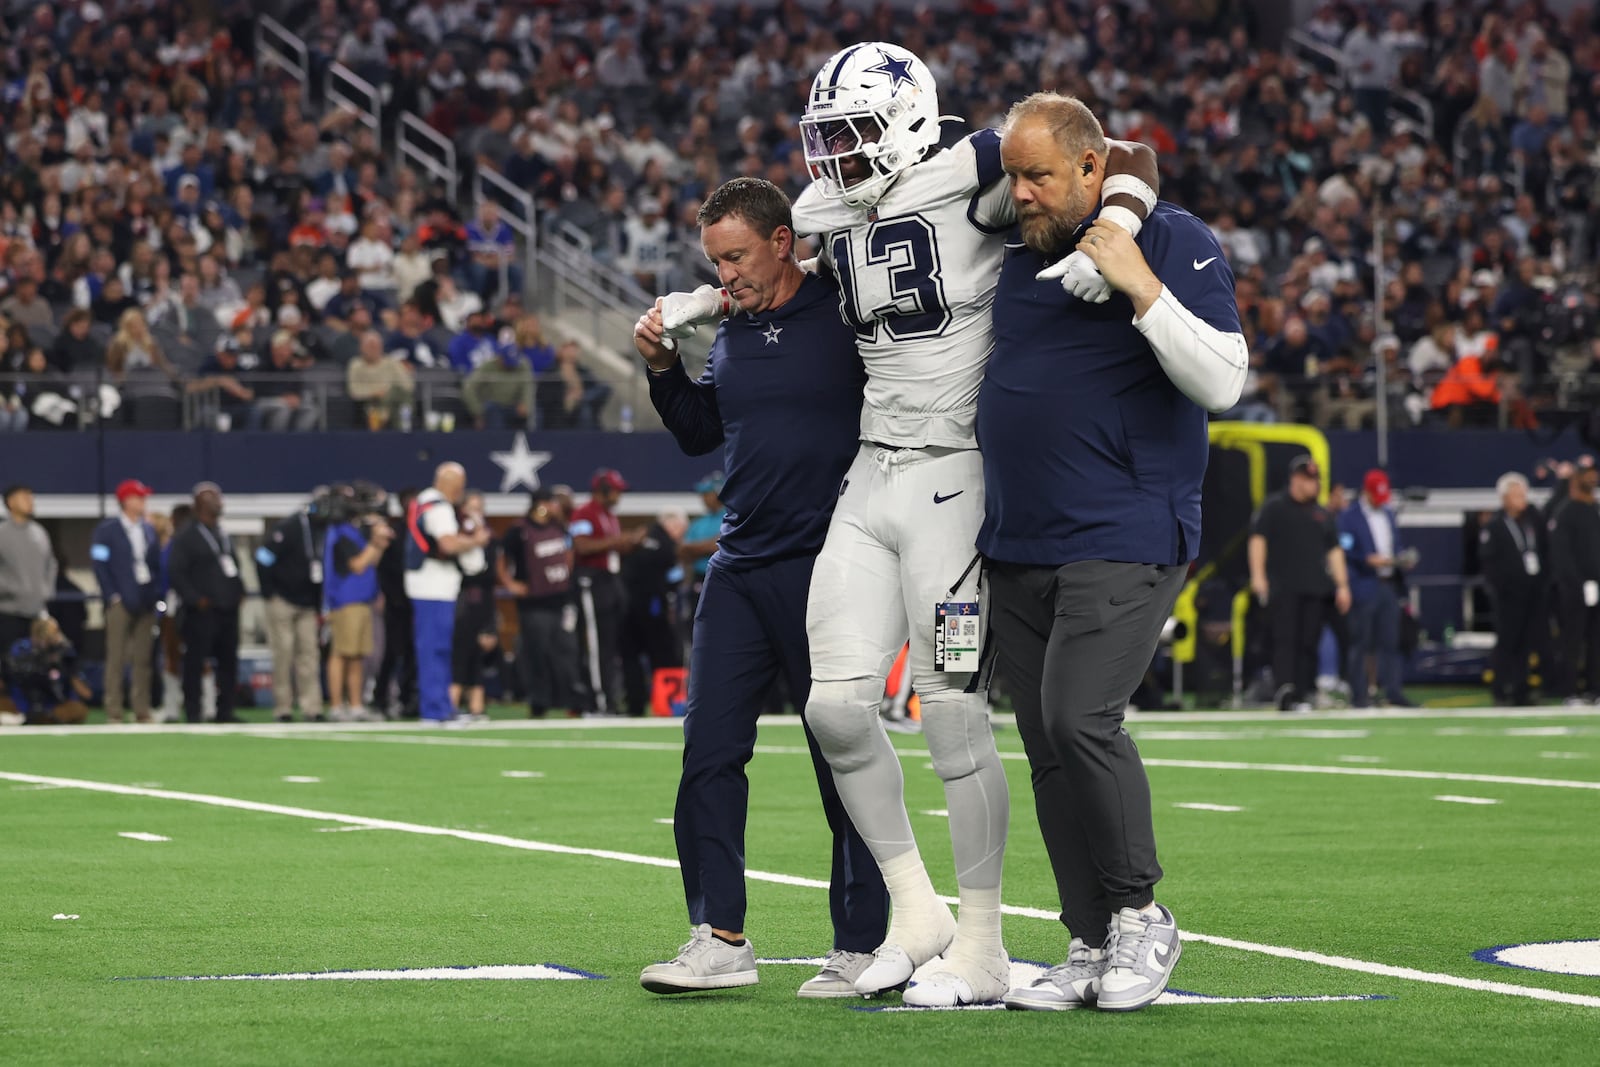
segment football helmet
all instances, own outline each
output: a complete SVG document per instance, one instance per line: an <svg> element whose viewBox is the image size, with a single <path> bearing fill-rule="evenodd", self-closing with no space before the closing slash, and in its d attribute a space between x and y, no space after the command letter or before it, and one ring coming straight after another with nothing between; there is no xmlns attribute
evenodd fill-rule
<svg viewBox="0 0 1600 1067"><path fill-rule="evenodd" d="M929 68L915 54L895 44L875 42L853 45L835 54L823 65L812 85L805 113L800 121L806 159L822 195L858 208L870 208L883 196L895 175L918 162L939 140L939 113L935 80ZM840 165L858 157L865 164L863 176L847 178Z"/></svg>

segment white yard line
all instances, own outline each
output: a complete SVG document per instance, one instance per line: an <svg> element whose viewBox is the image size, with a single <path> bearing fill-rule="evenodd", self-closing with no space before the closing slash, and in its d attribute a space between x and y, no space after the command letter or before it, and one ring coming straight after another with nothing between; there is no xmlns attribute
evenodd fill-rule
<svg viewBox="0 0 1600 1067"><path fill-rule="evenodd" d="M1486 806L1497 805L1501 803L1500 799L1481 797L1445 794L1434 796L1434 800L1442 802L1469 805Z"/></svg>
<svg viewBox="0 0 1600 1067"><path fill-rule="evenodd" d="M678 868L676 860L609 850L580 848L507 836L281 805L213 795L134 787L120 784L0 771L0 780L62 787L109 794L180 801L227 809L247 811L487 844L525 851L580 856L659 868ZM1469 978L1216 936L1185 930L1181 934L1188 941L1309 963L1343 970L1503 995L1600 1009L1600 997ZM771 872L746 871L747 879L802 888L828 889L828 882ZM1002 905L1004 914L1058 923L1060 914L1054 910ZM957 904L957 898L945 897L946 903Z"/></svg>
<svg viewBox="0 0 1600 1067"><path fill-rule="evenodd" d="M1249 771L1444 781L1589 790L1600 790L1600 781L1586 781L1510 776L1368 767L1254 763L1147 758L1142 761L1147 766L1188 769Z"/></svg>
<svg viewBox="0 0 1600 1067"><path fill-rule="evenodd" d="M1211 812L1232 813L1243 812L1243 807L1203 802L1179 802L1172 805L1176 808Z"/></svg>

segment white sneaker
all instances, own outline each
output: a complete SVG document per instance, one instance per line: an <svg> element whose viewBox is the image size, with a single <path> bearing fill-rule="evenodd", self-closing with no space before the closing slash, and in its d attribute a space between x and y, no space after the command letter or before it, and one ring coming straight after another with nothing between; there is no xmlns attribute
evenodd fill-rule
<svg viewBox="0 0 1600 1067"><path fill-rule="evenodd" d="M858 996L854 983L874 960L874 954L836 950L830 951L818 973L799 987L797 996L804 999L854 998Z"/></svg>
<svg viewBox="0 0 1600 1067"><path fill-rule="evenodd" d="M868 996L903 987L912 977L917 968L943 953L953 943L957 923L946 905L938 902L927 920L900 923L892 918L887 940L873 953L874 960L856 980L855 988L859 995Z"/></svg>
<svg viewBox="0 0 1600 1067"><path fill-rule="evenodd" d="M913 976L904 994L903 1004L916 1007L950 1007L1001 1002L1010 989L1009 958L1003 947L974 953L954 945L937 966L924 966Z"/></svg>
<svg viewBox="0 0 1600 1067"><path fill-rule="evenodd" d="M1134 1011L1153 1003L1165 989L1181 953L1179 934L1174 918L1164 906L1156 905L1160 915L1153 917L1133 908L1123 908L1113 916L1106 948L1108 965L1100 981L1096 1006L1102 1011Z"/></svg>
<svg viewBox="0 0 1600 1067"><path fill-rule="evenodd" d="M643 970L639 981L643 988L654 993L665 994L741 987L757 984L758 979L753 948L748 938L743 945L735 946L716 938L709 924L703 923L693 929L691 940L682 946L677 957L672 960L651 965Z"/></svg>
<svg viewBox="0 0 1600 1067"><path fill-rule="evenodd" d="M1013 1010L1062 1011L1094 1006L1098 993L1098 983L1107 966L1108 959L1102 949L1096 959L1096 951L1088 948L1081 938L1072 938L1067 960L1047 971L1027 986L1011 990L1004 998L1005 1008Z"/></svg>

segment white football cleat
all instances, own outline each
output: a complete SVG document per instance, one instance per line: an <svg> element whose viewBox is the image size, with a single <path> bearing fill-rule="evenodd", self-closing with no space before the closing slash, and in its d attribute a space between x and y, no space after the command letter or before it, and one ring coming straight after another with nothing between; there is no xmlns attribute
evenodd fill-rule
<svg viewBox="0 0 1600 1067"><path fill-rule="evenodd" d="M1009 958L1003 947L980 953L970 953L958 947L953 947L936 966L923 966L913 977L903 996L904 1005L918 1007L950 1007L999 1003L1010 990Z"/></svg>
<svg viewBox="0 0 1600 1067"><path fill-rule="evenodd" d="M886 940L873 954L874 960L855 982L855 989L861 996L870 996L905 986L916 970L948 949L955 937L956 921L946 906L940 902L926 919L901 922L893 920Z"/></svg>

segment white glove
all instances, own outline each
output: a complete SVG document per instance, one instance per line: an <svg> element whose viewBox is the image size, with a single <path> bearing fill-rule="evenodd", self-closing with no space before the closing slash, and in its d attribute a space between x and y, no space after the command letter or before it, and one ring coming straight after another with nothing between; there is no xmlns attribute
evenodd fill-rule
<svg viewBox="0 0 1600 1067"><path fill-rule="evenodd" d="M1060 279L1065 291L1082 301L1097 304L1106 302L1112 293L1111 288L1087 254L1076 250L1056 263L1036 273L1036 280Z"/></svg>
<svg viewBox="0 0 1600 1067"><path fill-rule="evenodd" d="M670 338L681 338L692 336L697 326L724 318L733 311L733 304L725 290L705 284L690 292L672 292L661 299L661 310L664 335Z"/></svg>
<svg viewBox="0 0 1600 1067"><path fill-rule="evenodd" d="M1592 581L1585 581L1582 588L1584 604L1588 607L1593 608L1600 604L1600 582Z"/></svg>

